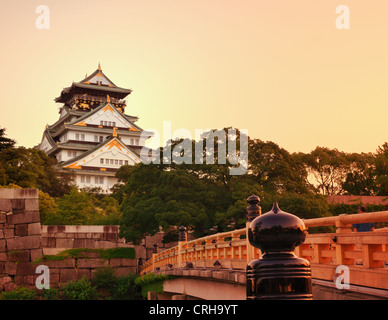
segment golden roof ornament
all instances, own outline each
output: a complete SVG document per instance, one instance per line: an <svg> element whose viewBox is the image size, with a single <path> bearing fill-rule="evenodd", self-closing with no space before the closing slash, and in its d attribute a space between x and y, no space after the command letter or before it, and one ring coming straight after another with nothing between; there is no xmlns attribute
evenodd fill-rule
<svg viewBox="0 0 388 320"><path fill-rule="evenodd" d="M101 71L101 66L99 61L98 68L98 70Z"/></svg>
<svg viewBox="0 0 388 320"><path fill-rule="evenodd" d="M111 101L110 102L110 97L111 96L107 95L107 102L110 103Z"/></svg>
<svg viewBox="0 0 388 320"><path fill-rule="evenodd" d="M113 137L117 137L116 127L113 127L113 131L112 135Z"/></svg>

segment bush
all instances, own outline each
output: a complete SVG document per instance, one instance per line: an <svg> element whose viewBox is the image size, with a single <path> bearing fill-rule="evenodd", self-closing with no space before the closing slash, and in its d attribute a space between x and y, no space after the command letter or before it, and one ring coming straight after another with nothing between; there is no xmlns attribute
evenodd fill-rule
<svg viewBox="0 0 388 320"><path fill-rule="evenodd" d="M60 293L59 289L50 288L48 289L44 289L40 294L43 300L60 300Z"/></svg>
<svg viewBox="0 0 388 320"><path fill-rule="evenodd" d="M0 294L0 300L36 300L38 297L37 293L32 289L19 286L21 287L17 287L15 290L8 292L4 292Z"/></svg>
<svg viewBox="0 0 388 320"><path fill-rule="evenodd" d="M138 277L134 274L129 274L124 276L118 277L117 282L117 286L115 292L112 293L112 298L118 300L136 300L141 299L141 289L135 282L136 278Z"/></svg>
<svg viewBox="0 0 388 320"><path fill-rule="evenodd" d="M119 277L115 277L113 268L109 267L107 268L102 268L98 269L94 276L92 280L92 284L97 288L95 289L102 291L107 290L110 294L110 298L116 300L129 300L138 299L141 297L140 292L140 288L135 284L135 280L137 276L134 274L130 274L123 276Z"/></svg>
<svg viewBox="0 0 388 320"><path fill-rule="evenodd" d="M108 290L110 293L114 292L117 285L117 279L115 275L114 276L114 271L112 267L109 267L105 268L99 268L95 273L92 279L92 284L97 290L104 289Z"/></svg>
<svg viewBox="0 0 388 320"><path fill-rule="evenodd" d="M140 277L139 277L135 280L135 284L141 287L141 292L143 297L145 298L147 294L147 292L152 291L154 291L158 293L162 293L163 291L163 282L166 280L171 278L171 276L161 274L157 275L153 273L149 273L145 275Z"/></svg>
<svg viewBox="0 0 388 320"><path fill-rule="evenodd" d="M61 287L62 295L63 299L68 300L94 300L98 298L97 291L95 287L91 285L90 280L89 282L85 276L83 276L80 280L76 281L71 281L67 283L63 286Z"/></svg>

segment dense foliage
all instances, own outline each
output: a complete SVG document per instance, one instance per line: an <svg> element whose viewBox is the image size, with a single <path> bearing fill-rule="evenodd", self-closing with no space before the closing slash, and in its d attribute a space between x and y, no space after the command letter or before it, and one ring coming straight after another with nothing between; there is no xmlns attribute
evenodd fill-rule
<svg viewBox="0 0 388 320"><path fill-rule="evenodd" d="M164 242L177 241L177 227L184 224L197 237L243 227L246 219L246 198L253 193L259 195L263 212L270 210L273 202L277 201L282 209L304 218L309 218L354 211L352 207L327 205L326 195L375 195L388 196L388 143L379 146L375 153L347 153L319 146L309 153L290 153L273 142L248 138L248 163L246 175L231 175L228 168L237 166L231 163L228 156L224 165L218 163L222 156L220 149L228 150L229 140L216 138L212 146L203 145L203 159L210 154L214 157L214 164L195 164L196 153L187 153L186 147L197 148L198 141L183 140L171 141L160 151L161 164L123 166L115 173L120 182L112 189L113 193L107 196L98 189L78 190L72 183L71 174L59 170L55 159L48 157L41 151L15 146L15 141L5 136L5 129L0 129L0 187L19 187L40 188L39 197L42 224L120 224L120 235L130 242L138 243L147 235L153 235L161 229L165 232ZM174 161L167 163L163 151L171 147L173 158L192 159L179 164ZM241 133L237 131L236 145L241 157L244 152L241 148Z"/></svg>
<svg viewBox="0 0 388 320"><path fill-rule="evenodd" d="M58 288L53 288L40 290L19 286L14 291L0 293L0 300L137 300L142 298L142 290L144 291L141 283L136 283L137 275L129 273L123 276L116 276L112 267L98 269L90 280L84 276L80 279L67 282Z"/></svg>
<svg viewBox="0 0 388 320"><path fill-rule="evenodd" d="M278 202L282 210L295 214L302 218L312 218L330 215L335 206L329 206L325 196L337 194L370 195L388 195L385 190L388 174L388 144L386 143L377 150L376 154L348 154L337 150L318 147L310 153L290 153L273 142L265 142L258 139L248 139L248 174L237 176L230 175L228 169L231 164L204 164L184 163L178 165L174 163L142 164L132 167L124 166L119 169L117 176L125 185L117 188L113 196L122 202L122 210L123 214L120 225L121 235L129 241L137 243L147 235L152 235L161 229L166 232L165 241L177 241L177 226L184 225L190 229L196 237L243 227L246 220L246 198L253 193L260 195L262 212L269 211L274 201ZM215 152L216 161L221 143L226 143L219 140L211 152ZM171 141L171 150L184 141ZM164 149L159 150L162 158ZM195 146L196 142L187 142ZM208 152L204 147L204 155Z"/></svg>

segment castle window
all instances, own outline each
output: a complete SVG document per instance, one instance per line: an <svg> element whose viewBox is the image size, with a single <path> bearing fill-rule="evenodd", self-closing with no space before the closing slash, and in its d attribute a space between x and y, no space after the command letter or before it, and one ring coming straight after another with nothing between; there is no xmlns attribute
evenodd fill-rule
<svg viewBox="0 0 388 320"><path fill-rule="evenodd" d="M119 160L119 165L122 166L123 164L123 160Z"/></svg>
<svg viewBox="0 0 388 320"><path fill-rule="evenodd" d="M103 184L104 182L104 177L96 176L95 177L94 181L96 185L97 184Z"/></svg>
<svg viewBox="0 0 388 320"><path fill-rule="evenodd" d="M104 122L102 120L101 122L100 120L100 124L102 127Z"/></svg>
<svg viewBox="0 0 388 320"><path fill-rule="evenodd" d="M85 176L83 175L81 175L80 178L81 183L84 183L85 181Z"/></svg>
<svg viewBox="0 0 388 320"><path fill-rule="evenodd" d="M104 164L104 159L102 157L100 160L100 164Z"/></svg>
<svg viewBox="0 0 388 320"><path fill-rule="evenodd" d="M85 139L85 134L81 134L81 141L84 141Z"/></svg>
<svg viewBox="0 0 388 320"><path fill-rule="evenodd" d="M128 165L128 160L125 160L124 164L125 162L125 165Z"/></svg>
<svg viewBox="0 0 388 320"><path fill-rule="evenodd" d="M99 137L96 135L94 135L94 142L98 142L99 140L98 141Z"/></svg>
<svg viewBox="0 0 388 320"><path fill-rule="evenodd" d="M79 134L76 134L75 137L76 140L79 140Z"/></svg>

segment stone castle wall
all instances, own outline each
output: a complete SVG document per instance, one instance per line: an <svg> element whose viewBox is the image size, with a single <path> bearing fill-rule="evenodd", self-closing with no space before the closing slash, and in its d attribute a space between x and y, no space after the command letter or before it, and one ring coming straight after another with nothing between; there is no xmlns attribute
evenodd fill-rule
<svg viewBox="0 0 388 320"><path fill-rule="evenodd" d="M20 284L28 284L33 283L35 271L32 274L32 261L40 257L43 253L43 249L41 239L41 230L39 209L38 190L34 189L0 189L0 291L4 289L10 291Z"/></svg>
<svg viewBox="0 0 388 320"><path fill-rule="evenodd" d="M40 274L35 273L38 264L32 262L44 255L54 255L66 249L79 248L86 248L95 249L102 248L135 247L118 238L118 226L41 226L39 210L39 195L37 189L14 189L0 188L0 291L11 291L19 285L34 287L36 279ZM77 258L68 258L64 260L46 261L41 263L50 268L50 284L55 287L60 283L78 279L85 275L89 279L98 268L110 266L114 268L116 275L120 275L137 272L136 259L120 258L102 259L94 252L90 252L87 257ZM140 246L136 248L136 256L145 256L145 248Z"/></svg>

